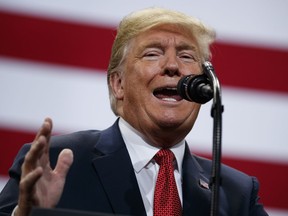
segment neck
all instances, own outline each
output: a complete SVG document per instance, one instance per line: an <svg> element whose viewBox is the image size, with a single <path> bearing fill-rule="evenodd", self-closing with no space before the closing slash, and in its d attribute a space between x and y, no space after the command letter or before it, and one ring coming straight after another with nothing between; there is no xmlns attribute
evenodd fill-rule
<svg viewBox="0 0 288 216"><path fill-rule="evenodd" d="M127 128L128 127L137 134L148 144L158 148L170 148L176 145L182 141L189 132L191 130L183 131L184 130L178 131L177 128L161 128L153 127L146 129L148 128L140 128L142 127L136 128L138 127L133 126L123 118L120 119L126 124Z"/></svg>

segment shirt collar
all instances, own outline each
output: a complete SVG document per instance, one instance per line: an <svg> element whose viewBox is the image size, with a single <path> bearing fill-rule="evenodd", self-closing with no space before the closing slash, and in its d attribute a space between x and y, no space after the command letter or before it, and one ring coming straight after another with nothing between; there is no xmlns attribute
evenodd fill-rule
<svg viewBox="0 0 288 216"><path fill-rule="evenodd" d="M123 139L125 143L131 159L134 170L138 173L139 172L146 166L147 166L154 156L159 150L159 148L153 146L144 141L143 137L142 139L142 134L134 128L127 122L122 118L120 118L119 122L119 126ZM177 169L181 175L182 169L178 168L183 166L182 165L184 155L185 147L185 141L183 138L183 140L174 146L169 149L174 153L178 165Z"/></svg>

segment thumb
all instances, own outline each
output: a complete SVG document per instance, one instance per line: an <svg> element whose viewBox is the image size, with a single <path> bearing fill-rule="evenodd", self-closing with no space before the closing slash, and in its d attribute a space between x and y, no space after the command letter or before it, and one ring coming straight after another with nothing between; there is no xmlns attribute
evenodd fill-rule
<svg viewBox="0 0 288 216"><path fill-rule="evenodd" d="M69 169L73 162L73 154L72 150L68 149L63 149L60 153L58 157L58 160L55 168L54 171L56 173L62 177L65 178Z"/></svg>

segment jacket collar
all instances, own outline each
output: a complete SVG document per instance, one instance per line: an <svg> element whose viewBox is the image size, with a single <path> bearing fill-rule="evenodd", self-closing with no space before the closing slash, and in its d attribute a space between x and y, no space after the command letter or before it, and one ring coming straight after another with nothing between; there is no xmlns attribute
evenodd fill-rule
<svg viewBox="0 0 288 216"><path fill-rule="evenodd" d="M142 215L146 215L145 209L143 203L138 185L130 158L124 142L121 135L118 125L118 121L116 121L113 126L102 132L100 137L94 148L95 152L97 156L93 160L93 164L97 174L103 185L103 187L106 192L107 196L110 201L113 212L117 214Z"/></svg>
<svg viewBox="0 0 288 216"><path fill-rule="evenodd" d="M211 191L209 185L209 181L205 172L197 161L195 156L191 155L188 145L186 146L183 163L183 187L182 185L183 191L183 215L210 215L211 197Z"/></svg>

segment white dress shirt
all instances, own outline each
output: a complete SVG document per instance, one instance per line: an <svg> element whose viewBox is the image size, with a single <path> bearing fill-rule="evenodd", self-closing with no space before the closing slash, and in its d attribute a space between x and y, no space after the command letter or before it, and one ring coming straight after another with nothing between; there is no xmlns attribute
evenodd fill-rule
<svg viewBox="0 0 288 216"><path fill-rule="evenodd" d="M119 123L119 127L130 156L136 177L139 185L140 191L147 215L148 216L153 216L153 210L154 190L158 174L159 166L152 157L161 149L153 146L144 141L141 134L130 125L124 119L120 118ZM174 167L175 167L174 174L176 182L181 203L183 203L182 194L182 168L181 170L184 155L185 147L185 142L183 139L181 142L169 149L174 153L176 160Z"/></svg>

